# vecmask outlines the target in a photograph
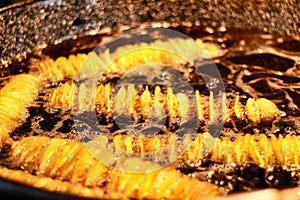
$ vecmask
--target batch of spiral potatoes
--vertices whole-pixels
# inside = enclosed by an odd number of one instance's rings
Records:
[[[165,51],[151,49],[151,42],[139,50],[130,52],[135,47],[128,45],[116,50],[117,54],[131,52],[115,60],[111,60],[110,51],[98,56],[95,52],[86,54],[80,53],[54,59],[49,57],[34,63],[28,67],[28,72],[10,76],[0,90],[0,148],[1,156],[0,177],[45,190],[83,197],[117,199],[207,199],[226,195],[226,191],[222,190],[218,185],[207,181],[201,181],[196,177],[182,173],[178,168],[178,163],[184,163],[190,166],[201,166],[201,161],[206,160],[228,166],[243,166],[251,163],[263,168],[267,168],[271,166],[280,166],[288,170],[297,168],[300,164],[300,137],[296,135],[275,135],[240,133],[232,137],[223,136],[219,137],[213,137],[208,130],[201,132],[186,133],[180,141],[186,151],[179,154],[176,131],[166,130],[182,119],[188,119],[193,110],[197,115],[197,124],[215,120],[217,110],[212,92],[204,95],[200,89],[195,89],[194,94],[196,105],[190,109],[189,97],[185,94],[176,92],[171,88],[158,85],[144,85],[137,87],[131,83],[115,91],[115,83],[108,81],[98,84],[92,99],[87,99],[89,92],[89,87],[83,83],[73,83],[78,73],[95,73],[102,69],[105,76],[109,77],[116,74],[120,76],[136,66],[152,63],[169,66],[184,66],[186,61],[180,57]],[[103,133],[91,138],[88,142],[63,138],[51,137],[39,134],[14,138],[13,133],[30,117],[32,108],[40,106],[41,100],[40,95],[46,91],[52,91],[43,96],[41,108],[45,108],[50,113],[58,113],[62,116],[72,111],[76,97],[78,113],[95,112],[100,122],[109,121],[116,111],[118,115],[128,115],[135,124],[151,120],[154,116],[167,115],[167,127],[163,134],[140,135],[136,136],[125,132]],[[233,100],[226,100],[226,93],[223,99],[225,103],[222,116],[225,126],[237,120],[246,124],[255,125],[267,123],[280,119],[285,114],[272,101],[265,98],[249,98],[243,102],[238,94]],[[122,151],[134,155],[121,162],[108,152],[106,155],[111,165],[102,162],[95,154],[111,145]],[[167,166],[160,166],[159,162],[150,161],[144,158],[149,153],[157,152],[156,157],[163,156],[160,149],[165,149],[163,153],[168,154],[167,159],[175,162]],[[177,45],[172,41],[155,41],[163,46]],[[93,152],[86,148],[87,144],[95,145]],[[182,52],[194,51],[187,46]],[[211,46],[207,51],[220,51]],[[143,171],[143,173],[135,173],[131,171]],[[76,130],[66,134],[75,134]],[[184,39],[177,42],[185,43]],[[74,96],[75,89],[78,94]],[[85,71],[81,71],[83,65]]]

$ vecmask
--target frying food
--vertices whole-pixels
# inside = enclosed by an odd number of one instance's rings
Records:
[[[147,198],[154,199],[162,199],[166,198],[171,199],[205,199],[213,197],[220,193],[217,187],[209,183],[201,182],[196,179],[181,175],[177,170],[169,167],[153,171],[149,170],[144,173],[128,173],[109,168],[97,160],[85,147],[82,143],[60,139],[51,139],[47,137],[28,137],[16,142],[13,145],[8,159],[12,161],[16,167],[20,168],[42,177],[48,177],[77,185],[81,187],[93,188],[89,190],[83,190],[82,194],[85,196],[100,190],[98,197],[102,197],[115,198],[117,193],[125,197],[141,199]],[[124,165],[128,168],[143,168],[148,169],[146,165],[157,165],[153,163],[141,161],[142,160],[132,158],[124,163],[118,165]],[[7,178],[12,178],[13,176],[9,174],[5,168],[0,168],[0,176]],[[43,178],[34,183],[34,185],[42,184],[50,180]],[[68,191],[68,184],[63,191]],[[33,182],[27,181],[27,185]],[[44,184],[45,189],[49,188]],[[22,172],[14,172],[17,174]]]
[[[201,77],[196,69],[210,70],[212,66],[205,56],[209,55],[218,60],[227,53],[215,43],[210,45],[200,39],[196,39],[197,43],[208,50],[208,54],[189,47],[193,47],[191,39],[179,40],[156,41],[137,45],[128,44],[110,51],[92,52],[73,52],[67,56],[43,56],[41,60],[32,63],[24,73],[13,75],[4,85],[0,91],[0,136],[1,142],[0,177],[49,191],[64,193],[82,197],[120,199],[209,199],[232,192],[271,187],[283,188],[296,186],[299,178],[300,155],[299,157],[300,141],[296,122],[292,120],[296,115],[296,109],[288,109],[291,103],[283,102],[264,92],[257,94],[253,92],[252,86],[264,90],[260,85],[250,80],[247,89],[234,89],[245,83],[254,71],[242,71],[234,65],[228,72],[226,66],[219,64],[215,66],[220,72],[225,81],[226,91],[217,94],[210,88],[219,87],[220,82],[208,74]],[[162,65],[161,73],[148,80],[146,75],[150,74],[154,68],[134,76],[136,66],[151,67],[151,64]],[[179,75],[189,81],[192,92],[184,90]],[[97,75],[99,79],[91,86],[84,81],[91,75]],[[193,66],[189,62],[191,57],[208,62]],[[164,69],[169,67],[176,69],[178,75]],[[223,63],[229,63],[233,52],[228,56]],[[289,183],[283,185],[282,173]],[[122,78],[127,79],[128,83],[120,84]],[[244,82],[240,81],[242,75],[246,77]],[[266,76],[258,73],[257,78]],[[173,48],[174,52],[163,50]],[[291,128],[283,128],[282,124]]]
[[[90,105],[94,101],[86,102],[79,102],[80,105],[84,105],[85,107],[79,110],[91,111],[97,109],[97,111],[105,115],[111,114],[114,110],[128,114],[132,116],[138,117],[142,115],[149,118],[152,106],[154,114],[163,112],[159,109],[165,109],[170,118],[179,117],[181,118],[186,116],[189,111],[189,101],[187,95],[179,93],[175,95],[170,87],[166,92],[162,94],[162,89],[158,86],[156,86],[153,93],[151,93],[147,86],[141,94],[136,90],[134,85],[128,85],[126,90],[123,86],[113,98],[113,87],[110,83],[98,86],[94,98],[95,105]],[[229,122],[235,118],[242,120],[246,120],[250,123],[255,123],[272,121],[275,117],[280,117],[281,113],[275,104],[269,100],[264,98],[260,98],[256,100],[251,98],[248,99],[246,105],[243,105],[239,100],[238,94],[235,101],[231,102],[227,102],[227,107],[225,108],[224,121]],[[66,83],[54,90],[53,94],[49,98],[49,103],[52,108],[70,110],[73,106],[73,96],[75,89],[75,85],[73,84]],[[197,89],[195,93],[198,118],[200,120],[208,120],[213,118],[214,111],[213,98],[212,94],[208,97],[201,95]],[[87,92],[86,86],[82,84],[79,89],[78,99],[79,98],[83,99]]]

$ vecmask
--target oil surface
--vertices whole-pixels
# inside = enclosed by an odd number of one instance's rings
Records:
[[[282,112],[282,117],[270,123],[248,124],[244,122],[235,122],[224,125],[221,135],[234,137],[235,134],[251,134],[300,135],[300,40],[291,37],[239,30],[228,30],[224,27],[213,28],[185,27],[180,27],[175,29],[195,39],[201,39],[204,43],[216,45],[220,54],[212,59],[221,74],[225,88],[227,101],[233,101],[238,94],[241,98],[241,102],[245,105],[247,98],[266,98],[274,102]],[[91,140],[89,130],[95,131],[94,127],[101,127],[105,134],[115,134],[123,132],[110,116],[98,116],[99,124],[89,123],[88,119],[76,118],[75,123],[72,111],[50,110],[44,104],[50,94],[60,85],[71,80],[65,80],[56,84],[50,84],[42,90],[39,97],[36,101],[36,105],[30,108],[30,115],[22,126],[16,129],[11,135],[14,140],[31,135],[46,135],[50,137],[55,137],[82,140],[77,132],[86,132],[87,136],[83,140]],[[184,173],[198,177],[199,179],[212,182],[222,187],[228,192],[242,191],[270,187],[278,188],[295,187],[299,179],[299,170],[289,171],[277,166],[272,169],[264,169],[252,164],[240,167],[232,166],[224,166],[220,163],[204,162],[199,166],[195,168],[179,162],[176,167]],[[60,44],[48,47],[41,52],[33,55],[21,63],[13,63],[10,71],[2,70],[1,86],[5,84],[10,75],[27,72],[31,63],[37,62],[47,56],[55,59],[59,56],[66,56],[72,53],[88,52],[103,38],[111,35],[107,34],[80,38],[76,40],[65,41]],[[203,94],[208,95],[207,85],[195,72],[193,66],[181,65],[180,71],[189,81],[193,89],[201,90]],[[161,71],[154,79],[160,80],[163,86],[177,84],[170,82],[171,78],[167,71]],[[109,82],[116,85],[120,75],[114,74],[104,78],[103,82]],[[179,131],[175,124],[166,124],[166,131]],[[197,131],[201,133],[207,130],[207,125],[200,123]],[[149,129],[143,129],[144,132],[155,130],[154,126]],[[148,78],[143,75],[139,77],[132,77],[143,79]],[[155,85],[149,85],[150,91]],[[129,130],[130,126],[123,125]],[[73,124],[77,124],[76,131]],[[97,130],[94,134],[98,135]]]

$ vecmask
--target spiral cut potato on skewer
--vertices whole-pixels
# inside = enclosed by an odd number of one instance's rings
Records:
[[[196,179],[181,175],[177,170],[168,167],[155,170],[149,170],[148,166],[154,166],[154,163],[147,161],[143,161],[137,158],[128,158],[130,159],[116,164],[122,166],[125,170],[138,168],[145,169],[145,173],[133,173],[110,168],[98,161],[86,148],[84,144],[62,139],[52,139],[45,137],[36,137],[28,137],[14,143],[11,150],[9,159],[13,161],[15,165],[25,170],[40,176],[44,176],[69,182],[72,184],[80,184],[84,187],[100,189],[109,195],[111,191],[130,198],[147,199],[205,199],[219,195],[218,188],[209,183],[201,182]],[[96,141],[103,141],[97,144],[93,153],[102,152],[101,156],[106,156],[106,158],[100,158],[113,161],[114,154],[109,152],[103,152],[106,145],[102,137]],[[6,173],[7,169],[0,168],[0,176],[9,177]]]
[[[199,52],[198,49],[187,49],[195,45],[188,45],[194,41],[190,40],[179,39],[175,41],[157,41],[149,44],[143,43],[136,45],[127,45],[123,47],[118,48],[114,54],[118,56],[106,69],[110,72],[120,73],[122,74],[127,71],[137,66],[148,64],[153,64],[166,65],[175,67],[188,62],[187,59],[190,55],[188,55],[192,53],[196,53],[200,54],[204,52]],[[164,49],[173,49],[177,51],[171,52]],[[106,52],[106,58],[109,57],[109,52]],[[100,56],[101,59],[104,56]],[[114,57],[113,55],[110,57]]]
[[[284,166],[288,168],[300,166],[300,158],[298,153],[300,148],[300,136],[288,135],[283,138],[281,134],[277,139],[273,134],[269,139],[265,134],[255,135],[246,134],[237,136],[234,140],[223,136],[221,139],[211,137],[209,133],[199,134],[192,140],[189,134],[185,135],[183,143],[188,148],[182,157],[187,161],[198,162],[196,161],[204,158],[204,150],[209,148],[210,152],[209,158],[213,161],[230,164],[234,163],[238,165],[253,163],[262,167],[273,166]],[[13,147],[11,159],[16,160],[19,165],[26,166],[38,158],[40,166],[30,167],[31,170],[36,170],[41,174],[52,177],[70,177],[71,170],[78,171],[82,170],[75,167],[76,163],[71,163],[72,158],[76,157],[89,158],[86,160],[93,160],[91,155],[89,155],[79,143],[60,139],[50,139],[43,137],[32,137],[15,143]],[[146,153],[158,151],[164,148],[168,148],[170,157],[177,158],[179,155],[176,149],[176,144],[173,142],[176,137],[175,133],[167,136],[154,136],[146,138],[140,138],[124,135],[114,135],[113,142],[115,146],[129,153]],[[64,154],[70,156],[69,161],[72,166],[62,167],[65,164],[54,158],[57,156],[63,156]],[[42,145],[30,145],[29,140],[43,142],[47,147],[42,158],[42,153],[36,149],[46,148]],[[91,181],[85,180],[85,184],[89,186],[94,186]],[[78,180],[75,173],[71,179]],[[60,168],[64,169],[64,175],[60,174],[61,172]],[[106,173],[107,169],[103,168],[102,174]],[[49,165],[49,160],[54,160]],[[52,156],[51,151],[56,152]],[[98,161],[94,160],[95,164]],[[91,168],[91,173],[94,171]],[[88,177],[94,177],[91,175]]]
[[[113,73],[122,74],[127,71],[137,66],[152,64],[171,66],[175,68],[187,63],[190,58],[207,58],[206,52],[200,48],[195,45],[193,39],[181,39],[177,38],[172,40],[160,41],[156,40],[155,42],[147,43],[143,43],[118,47],[116,51],[112,53],[107,50],[102,54],[97,56],[93,53],[88,54],[90,55],[89,59],[91,63],[98,63],[98,69],[105,69],[106,72]],[[170,51],[171,48],[174,51]]]
[[[94,75],[104,70],[104,72],[121,74],[137,66],[148,64],[155,64],[173,66],[175,67],[188,62],[186,58],[190,58],[192,54],[202,57],[207,57],[206,52],[204,51],[199,52],[199,49],[190,49],[196,45],[188,45],[194,42],[191,40],[177,39],[176,41],[158,41],[151,43],[143,43],[136,45],[127,45],[123,47],[119,47],[116,51],[112,53],[108,50],[107,50],[99,56],[94,52],[87,54],[70,55],[68,58],[64,57],[60,57],[55,60],[48,58],[40,62],[33,66],[32,71],[38,73],[42,78],[54,83],[64,80],[66,78],[74,79],[78,75],[80,78],[80,74],[89,75]],[[174,52],[165,50],[171,48],[174,49]]]
[[[26,107],[30,106],[37,97],[38,96],[39,84],[40,80],[34,76],[27,74],[20,74],[22,75],[17,75],[4,86],[0,91],[0,137],[8,137],[11,132],[25,120],[28,114],[28,111]]]
[[[201,39],[197,39],[197,43],[199,46],[194,45],[195,40],[189,39],[181,39],[177,38],[164,41],[157,41],[150,43],[143,43],[132,45],[128,45],[118,48],[113,54],[119,56],[112,64],[109,68],[112,72],[123,72],[128,70],[136,66],[145,64],[149,64],[153,63],[158,64],[172,66],[176,67],[180,64],[185,64],[189,58],[193,58],[197,57],[204,58],[208,58],[220,56],[224,54],[220,47],[212,43],[203,42]],[[109,58],[111,57],[108,51],[102,56],[100,56],[101,59],[106,61],[106,63],[113,62]]]
[[[186,152],[178,152],[177,147],[175,142],[176,134],[171,134],[167,136],[156,136],[145,138],[134,137],[129,135],[118,135],[114,137],[114,145],[123,150],[129,153],[145,153],[158,151],[165,147],[169,150],[164,152],[164,153],[168,152],[170,158],[177,158],[182,156],[185,162],[189,162],[196,163],[202,159],[209,159],[216,162],[228,164],[235,164],[239,166],[246,164],[252,163],[264,168],[271,166],[283,166],[289,169],[292,168],[300,168],[300,157],[299,153],[300,145],[300,136],[288,135],[284,137],[281,135],[277,138],[272,134],[269,139],[265,134],[255,135],[246,134],[244,135],[237,135],[234,140],[228,137],[214,138],[207,132],[202,134],[198,134],[193,140],[190,134],[186,134],[183,140],[183,144],[186,148]],[[209,155],[205,155],[205,151],[209,150]]]
[[[178,117],[181,118],[188,117],[190,101],[186,94],[180,93],[174,94],[171,88],[167,88],[167,92],[162,92],[162,89],[158,86],[155,87],[153,94],[149,91],[147,85],[140,95],[134,85],[130,85],[126,88],[122,86],[114,96],[112,84],[107,84],[98,86],[95,94],[92,96],[87,95],[89,92],[83,83],[79,88],[79,92],[77,96],[80,109],[78,111],[91,111],[95,109],[104,115],[110,114],[113,111],[119,114],[128,114],[137,120],[141,115],[145,118],[149,118],[152,116],[162,116],[166,111],[170,119]],[[240,120],[247,120],[251,123],[268,122],[272,121],[275,117],[280,116],[281,112],[274,103],[267,99],[263,98],[254,99],[249,98],[245,106],[240,102],[238,94],[234,102],[227,102],[227,106],[223,109],[225,113],[223,117],[225,124],[231,121],[234,117]],[[66,83],[54,90],[53,94],[50,96],[49,101],[50,107],[56,108],[60,108],[69,110],[73,107],[74,84]],[[208,120],[213,121],[214,116],[217,111],[215,107],[212,92],[209,97],[200,94],[198,90],[196,90],[195,95],[196,99],[198,119],[203,121]],[[88,100],[84,102],[85,96],[91,97],[95,101]]]

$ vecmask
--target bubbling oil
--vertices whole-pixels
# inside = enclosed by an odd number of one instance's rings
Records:
[[[192,27],[178,27],[174,29],[188,35],[206,47],[212,60],[216,65],[222,77],[226,93],[226,101],[233,101],[239,94],[241,102],[245,105],[248,98],[266,98],[274,102],[282,112],[282,117],[269,123],[262,122],[255,125],[233,119],[233,123],[225,124],[222,130],[221,136],[234,138],[235,134],[265,134],[269,136],[273,134],[277,135],[300,135],[300,42],[299,38],[237,29],[228,30],[223,27],[210,28]],[[15,140],[32,135],[45,135],[52,137],[65,138],[75,140],[81,140],[83,135],[79,136],[78,131],[87,133],[83,140],[91,140],[89,131],[94,131],[96,135],[99,128],[107,135],[113,135],[122,132],[110,116],[99,117],[96,125],[88,119],[74,118],[72,111],[50,110],[44,105],[50,94],[58,87],[69,80],[64,80],[57,83],[47,83],[45,88],[40,93],[35,105],[29,108],[30,115],[22,125],[10,135]],[[270,172],[255,165],[248,165],[241,168],[230,167],[204,160],[197,169],[180,162],[175,166],[184,173],[197,177],[202,180],[213,182],[221,187],[225,188],[227,192],[249,190],[270,187],[281,188],[297,186],[299,178],[299,171],[290,172],[277,166]],[[9,69],[2,70],[1,85],[5,85],[10,76],[30,71],[30,65],[48,57],[55,59],[59,57],[79,53],[87,53],[104,38],[110,37],[113,33],[90,36],[65,41],[57,45],[49,46],[40,52],[34,53],[21,63],[17,62],[13,63]],[[209,95],[208,87],[213,87],[213,81],[210,86],[200,78],[194,67],[186,64],[175,67],[189,82],[193,89],[201,91],[205,95]],[[163,80],[162,89],[166,90],[163,85],[169,85],[178,88],[182,87],[171,81],[170,74],[162,71],[160,76],[154,78]],[[108,75],[102,79],[102,83],[110,83],[115,86],[121,75],[117,73]],[[285,184],[277,184],[276,180],[268,181],[268,177],[272,176],[279,177],[278,180],[283,181],[284,177],[280,173],[286,174],[287,177],[293,177],[289,180],[284,180]],[[199,124],[198,133],[202,133],[208,129],[205,123]],[[173,126],[167,126],[166,131],[178,130]],[[151,91],[155,85],[149,85]],[[76,131],[73,124],[77,124]],[[255,173],[255,180],[251,180]],[[239,182],[240,178],[245,180]],[[138,77],[143,79],[148,77]]]

